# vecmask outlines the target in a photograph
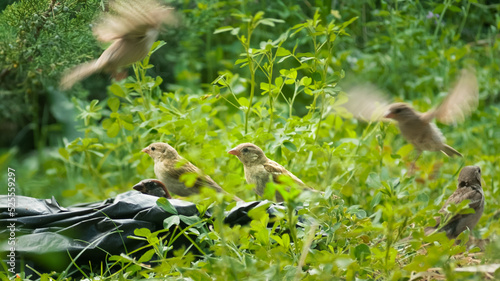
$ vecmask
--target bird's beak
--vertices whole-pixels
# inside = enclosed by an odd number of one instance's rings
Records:
[[[132,187],[133,189],[138,191],[142,192],[143,188],[144,190],[144,186],[142,182],[142,181],[138,183]]]
[[[240,154],[241,154],[239,150],[233,149],[231,150],[229,150],[228,153],[236,156],[240,156]]]
[[[151,150],[149,149],[151,148],[147,147],[141,150],[141,151],[145,153],[149,154]]]
[[[384,115],[383,117],[385,118],[389,118],[394,119],[395,115],[393,112],[389,111],[387,111]]]

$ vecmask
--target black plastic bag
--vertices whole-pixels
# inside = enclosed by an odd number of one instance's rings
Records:
[[[99,265],[111,255],[117,255],[130,252],[146,245],[145,241],[127,238],[134,234],[134,230],[140,228],[146,228],[153,232],[163,229],[163,221],[173,215],[165,211],[156,204],[158,197],[143,194],[137,191],[130,191],[119,195],[115,198],[96,203],[80,204],[65,208],[60,206],[55,199],[38,199],[16,195],[16,217],[9,216],[7,196],[0,196],[0,253],[8,268],[15,266],[16,273],[21,271],[20,266],[26,264],[39,271],[44,272],[56,271],[61,272],[69,268],[76,269],[71,265],[72,259],[78,266]],[[247,216],[250,210],[257,207],[265,207],[271,214],[275,212],[270,201],[257,201],[241,204],[227,213],[224,222],[230,225],[250,223],[251,219]],[[181,200],[169,199],[170,204],[177,210],[178,215],[191,216],[199,215],[195,204]],[[8,239],[12,233],[9,227],[15,225],[15,234],[16,241],[14,254],[15,265],[11,263],[12,259],[11,246]],[[177,239],[172,247],[176,248],[186,246],[188,239]],[[25,268],[25,272],[32,273],[29,269]]]

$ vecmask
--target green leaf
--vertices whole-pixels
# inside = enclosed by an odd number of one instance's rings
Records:
[[[200,221],[201,220],[199,216],[195,215],[193,216],[189,216],[179,215],[180,220],[184,223],[188,225],[192,225]]]
[[[176,209],[168,200],[168,199],[161,197],[163,198],[159,198],[156,203],[159,207],[166,211],[167,213],[177,215],[178,213]]]
[[[133,259],[129,257],[124,254],[120,254],[122,255],[114,255],[109,258],[110,261],[118,261],[124,263],[130,263],[134,261]]]
[[[151,55],[152,54],[165,45],[166,45],[166,42],[164,41],[159,40],[159,41],[154,42],[150,50],[149,55]]]
[[[270,87],[268,83],[266,83],[262,82],[261,84],[260,82],[260,89],[264,91],[264,93],[263,94],[268,91],[269,91]]]
[[[297,147],[292,142],[288,141],[284,141],[283,144],[288,150],[292,152],[296,152],[297,151]]]
[[[238,100],[238,102],[240,105],[241,106],[246,107],[248,108],[250,104],[249,103],[248,99],[244,97],[240,97]]]
[[[283,82],[283,77],[279,76],[281,77],[277,77],[275,80],[275,85],[278,89],[279,88],[282,86]]]
[[[185,186],[189,188],[194,186],[199,176],[197,173],[190,172],[192,173],[186,173],[182,174],[179,178],[179,182],[180,181],[185,184]]]
[[[150,236],[151,236],[151,231],[149,229],[145,228],[138,228],[140,229],[135,229],[134,231],[134,235],[147,238]]]
[[[142,263],[150,261],[153,257],[155,253],[155,249],[151,249],[149,250],[140,257],[138,261],[140,263]]]
[[[58,149],[59,154],[66,160],[69,160],[69,156],[70,157],[69,153],[66,148],[62,147]]]
[[[248,60],[246,57],[241,59],[236,60],[235,65],[242,64],[242,63],[244,64],[239,67],[243,67],[248,64]]]
[[[276,52],[276,56],[280,57],[285,56],[291,55],[291,52],[286,49],[282,47],[279,47]]]
[[[433,12],[435,14],[439,14],[444,10],[445,6],[444,4],[440,4],[437,6],[436,7]]]
[[[369,246],[368,246],[365,244],[360,244],[356,246],[354,250],[354,255],[356,259],[360,262],[361,262],[367,259],[371,254]]]
[[[232,31],[234,28],[231,26],[225,26],[223,27],[217,28],[214,32],[213,34],[224,33],[222,32]]]
[[[120,102],[119,98],[115,97],[110,97],[107,102],[108,106],[113,112],[117,112],[120,106]]]
[[[370,204],[370,206],[372,209],[379,205],[380,201],[381,201],[382,193],[378,192],[377,193],[373,198]]]
[[[108,129],[106,133],[108,137],[113,138],[117,136],[120,130],[120,126],[119,126],[118,122],[113,122],[111,126]]]
[[[173,215],[167,218],[163,221],[163,225],[165,229],[169,229],[174,225],[178,226],[180,223],[180,219],[178,215]]]
[[[300,81],[300,85],[306,86],[306,87],[310,85],[311,85],[312,81],[313,80],[309,77],[303,76],[305,77],[302,77]]]
[[[348,26],[356,20],[358,19],[357,15],[356,17],[354,17],[345,22],[344,22],[340,25],[341,27],[341,29],[343,29]]]
[[[112,84],[109,88],[110,91],[115,95],[119,97],[126,97],[126,95],[124,91],[121,87],[120,85],[116,84]]]
[[[461,9],[459,7],[452,5],[451,5],[447,8],[451,11],[456,12],[461,12]]]
[[[156,87],[162,84],[163,80],[160,76],[157,76],[155,80],[154,86],[152,88]]]
[[[233,28],[235,29],[231,30],[231,33],[230,31],[231,35],[236,35],[234,36],[238,35],[238,34],[240,30],[239,26],[238,28]],[[241,38],[241,39],[244,43],[245,38],[243,35]]]

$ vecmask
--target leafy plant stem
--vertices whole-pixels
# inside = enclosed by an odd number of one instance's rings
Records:
[[[436,38],[438,33],[441,26],[441,25],[444,15],[446,12],[448,8],[451,4],[451,2],[450,0],[446,0],[444,4],[444,7],[438,19],[436,24],[436,28],[433,36]]]
[[[462,19],[462,21],[458,30],[458,34],[461,34],[465,25],[469,12],[471,4],[471,1],[467,1],[467,6],[466,10]]]
[[[133,67],[136,78],[139,85],[136,89],[139,93],[143,101],[143,104],[147,112],[148,111],[150,110],[149,102],[149,99],[145,96],[142,90],[141,82],[144,81],[144,73],[139,73],[140,63],[139,61],[139,63],[135,63]]]
[[[325,92],[323,91],[321,92],[322,102],[319,114],[320,114],[319,118],[318,119],[315,135],[315,143],[318,141],[320,128],[321,128],[322,118],[323,120],[322,116],[324,111],[325,103]]]
[[[274,110],[273,105],[274,100],[273,99],[273,90],[275,86],[276,85],[272,85],[273,64],[272,55],[272,51],[268,51],[271,52],[267,54],[268,56],[269,67],[268,70],[268,76],[267,74],[268,79],[269,93],[268,91],[269,97],[269,103],[270,109],[269,107],[270,114],[270,118],[269,127],[268,131],[271,132],[272,131],[273,121]]]
[[[288,221],[290,233],[291,237],[294,242],[295,247],[296,251],[299,251],[301,251],[300,250],[297,245],[298,245],[298,241],[296,229],[294,211],[295,213],[295,209],[290,202],[287,203],[288,209],[287,211],[288,215]],[[299,254],[298,252],[296,253]]]
[[[252,34],[253,30],[253,26],[251,22],[247,28],[247,34],[248,38],[244,41],[240,39],[240,40],[243,44],[245,48],[247,58],[249,66],[250,74],[251,78],[250,79],[250,92],[249,103],[246,111],[245,118],[245,123],[244,130],[246,135],[248,132],[248,121],[250,117],[255,90],[255,73],[256,71],[254,62],[252,58],[250,44]]]
[[[289,106],[289,118],[292,118],[293,114],[293,105],[295,101],[296,98],[300,92],[301,91],[298,91],[299,86],[299,82],[296,81],[295,83],[294,92],[292,98],[290,102],[287,101]],[[285,100],[287,100],[286,97]]]

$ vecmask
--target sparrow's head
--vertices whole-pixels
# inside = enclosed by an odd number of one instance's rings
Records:
[[[177,152],[174,148],[167,144],[158,142],[159,143],[154,143],[143,149],[142,152],[144,152],[148,154],[155,162],[165,160],[175,160],[179,158],[179,156]]]
[[[388,110],[384,117],[393,119],[399,122],[404,121],[410,120],[414,118],[418,118],[418,115],[416,111],[409,105],[405,103],[395,103],[390,105]]]
[[[243,143],[228,151],[228,153],[237,156],[242,163],[246,166],[247,165],[257,164],[262,163],[266,161],[266,157],[263,151],[257,146],[251,143]]]
[[[458,179],[458,186],[461,187],[475,185],[481,185],[481,169],[477,166],[466,166],[460,171]]]
[[[137,190],[144,194],[152,195],[162,197],[171,198],[171,197],[168,191],[165,186],[161,181],[154,179],[145,179],[133,186],[133,189]]]

